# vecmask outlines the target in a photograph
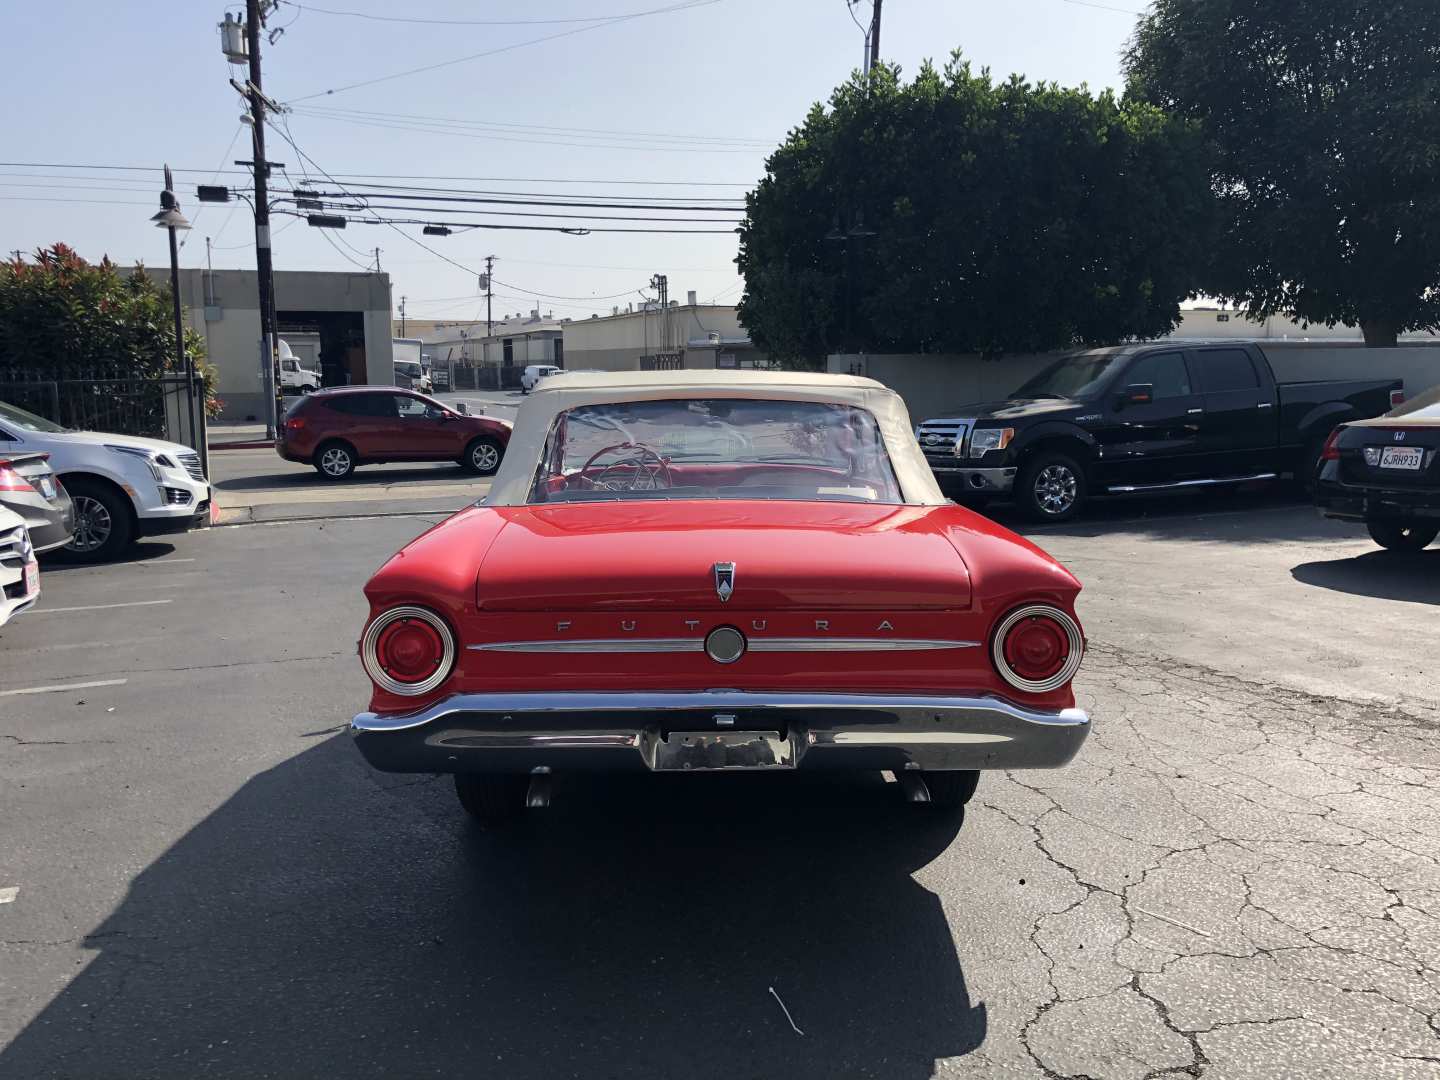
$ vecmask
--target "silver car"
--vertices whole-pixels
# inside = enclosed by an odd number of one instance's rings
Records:
[[[70,496],[50,466],[48,452],[0,453],[0,504],[20,516],[28,529],[30,540],[37,554],[60,548],[71,541],[74,531],[74,512]]]

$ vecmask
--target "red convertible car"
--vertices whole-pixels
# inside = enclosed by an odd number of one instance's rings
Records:
[[[943,498],[922,455],[901,399],[874,380],[838,375],[685,371],[551,376],[521,406],[507,453],[487,498],[418,537],[379,569],[364,589],[372,610],[360,641],[360,657],[374,687],[369,709],[351,722],[355,743],[372,765],[388,772],[453,773],[461,805],[487,824],[549,801],[551,775],[568,770],[874,770],[891,772],[909,801],[962,808],[976,789],[979,769],[1058,768],[1076,755],[1090,727],[1071,690],[1085,647],[1073,604],[1081,586],[1065,568],[1029,542]]]

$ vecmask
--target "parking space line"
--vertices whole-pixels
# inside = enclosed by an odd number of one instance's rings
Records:
[[[36,608],[26,614],[31,616],[45,614],[76,612],[143,606],[159,605],[172,603],[172,599],[162,599],[108,604],[89,605],[55,608]]]
[[[10,696],[27,695],[67,691],[99,687],[125,685],[128,679],[119,679],[99,680],[75,683],[50,685],[4,691],[0,691],[0,696]]]
[[[135,567],[146,568],[157,565],[166,565],[178,563],[192,563],[198,560],[194,557],[185,557],[183,558],[164,558],[134,563]]]

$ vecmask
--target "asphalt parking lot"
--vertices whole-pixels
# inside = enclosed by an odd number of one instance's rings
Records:
[[[558,784],[555,805],[505,834],[481,834],[464,819],[445,780],[374,774],[350,747],[342,727],[368,696],[354,646],[365,612],[359,586],[382,560],[440,514],[374,515],[363,498],[334,516],[237,524],[142,546],[133,562],[102,568],[44,568],[42,605],[0,634],[0,1077],[618,1076],[761,1077],[1440,1077],[1440,669],[1440,548],[1395,558],[1281,493],[1258,493],[1110,506],[1077,523],[1030,534],[1078,573],[1091,651],[1076,688],[1096,727],[1079,760],[1062,771],[986,775],[962,827],[925,818],[878,778],[796,784],[789,777],[674,777]],[[308,490],[270,458],[261,491]],[[417,490],[449,482],[408,468]]]

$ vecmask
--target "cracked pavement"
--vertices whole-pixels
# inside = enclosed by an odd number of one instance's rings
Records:
[[[22,1077],[572,1076],[1150,1078],[1440,1078],[1440,725],[1435,718],[1440,550],[1397,565],[1377,562],[1367,541],[1296,507],[1264,502],[1237,516],[1216,500],[1219,517],[1110,518],[1034,537],[1081,573],[1091,650],[1076,689],[1096,726],[1079,758],[1064,770],[985,775],[961,829],[916,815],[886,783],[683,777],[557,784],[557,805],[506,837],[480,835],[462,820],[446,782],[371,773],[336,730],[365,695],[349,642],[364,615],[357,585],[382,558],[429,523],[419,518],[255,526],[184,537],[142,565],[57,572],[44,581],[51,604],[149,597],[159,575],[184,583],[138,627],[121,610],[21,619],[0,633],[0,687],[131,672],[125,685],[0,700],[0,886],[20,889],[0,910],[0,1075]],[[796,1035],[767,989],[773,986],[804,1035]]]

